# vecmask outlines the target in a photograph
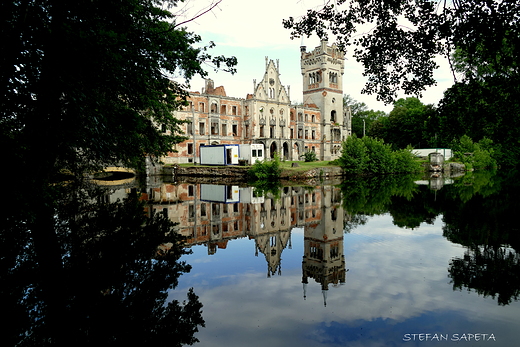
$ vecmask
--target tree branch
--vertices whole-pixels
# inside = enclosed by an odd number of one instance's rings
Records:
[[[175,23],[174,28],[175,28],[179,26],[192,21],[211,11],[216,7],[223,1],[221,0],[219,0],[215,3],[211,4],[209,8],[195,16],[190,19],[184,21],[176,24]]]

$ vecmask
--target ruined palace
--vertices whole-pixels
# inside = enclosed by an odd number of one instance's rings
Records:
[[[264,145],[266,158],[273,158],[277,152],[282,160],[302,160],[301,156],[308,151],[315,152],[319,160],[332,160],[339,157],[342,141],[351,134],[351,116],[349,108],[344,108],[342,84],[344,69],[344,53],[334,44],[330,46],[325,39],[309,53],[305,46],[300,47],[301,57],[300,61],[303,87],[303,103],[298,105],[292,104],[290,98],[290,87],[282,85],[280,78],[279,61],[270,60],[266,57],[264,76],[260,82],[253,81],[253,93],[241,98],[227,96],[223,86],[215,87],[212,80],[206,79],[205,88],[200,92],[190,92],[187,100],[189,105],[175,112],[176,118],[188,121],[183,127],[188,140],[176,145],[175,151],[162,158],[164,163],[199,163],[200,146],[231,144],[248,144],[259,143]]]

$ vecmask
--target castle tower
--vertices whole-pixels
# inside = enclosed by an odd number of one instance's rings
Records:
[[[343,240],[344,213],[341,204],[341,193],[339,188],[326,187],[322,187],[320,192],[316,191],[319,196],[318,200],[321,207],[319,223],[310,223],[304,226],[304,254],[302,262],[302,280],[304,293],[303,294],[305,299],[309,278],[311,278],[322,285],[321,286],[325,307],[329,284],[335,287],[346,283],[346,273]]]
[[[301,46],[301,70],[303,81],[303,101],[304,105],[315,105],[321,110],[321,119],[320,119],[322,139],[323,143],[319,154],[320,160],[332,160],[338,158],[340,154],[341,142],[347,137],[349,125],[348,117],[345,117],[343,107],[343,92],[344,54],[335,44],[328,46],[326,40],[322,40],[320,46],[316,47],[313,51],[307,52],[305,46]]]

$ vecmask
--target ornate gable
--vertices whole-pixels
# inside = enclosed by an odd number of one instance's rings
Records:
[[[278,60],[276,63],[272,60],[268,60],[268,57],[266,57],[266,69],[262,81],[256,86],[254,94],[256,98],[262,100],[266,100],[275,102],[290,103],[289,95],[286,89],[282,84],[280,80],[279,65]]]

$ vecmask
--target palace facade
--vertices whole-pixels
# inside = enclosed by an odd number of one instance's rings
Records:
[[[258,85],[254,79],[254,92],[244,98],[228,97],[223,86],[215,87],[213,80],[207,79],[202,92],[189,92],[188,105],[174,114],[177,119],[189,121],[182,126],[188,140],[176,145],[175,150],[162,159],[165,164],[199,162],[200,147],[209,145],[262,143],[265,147],[267,157],[273,158],[276,152],[282,160],[301,160],[301,156],[308,151],[315,152],[319,160],[332,160],[339,157],[342,141],[351,134],[351,118],[350,109],[344,109],[342,87],[344,68],[344,53],[340,51],[336,45],[328,46],[327,41],[321,41],[320,45],[310,52],[306,52],[306,47],[301,47],[301,68],[303,88],[303,105],[292,105],[290,98],[290,87],[282,85],[280,80],[279,61],[274,62],[266,57],[264,76]]]

